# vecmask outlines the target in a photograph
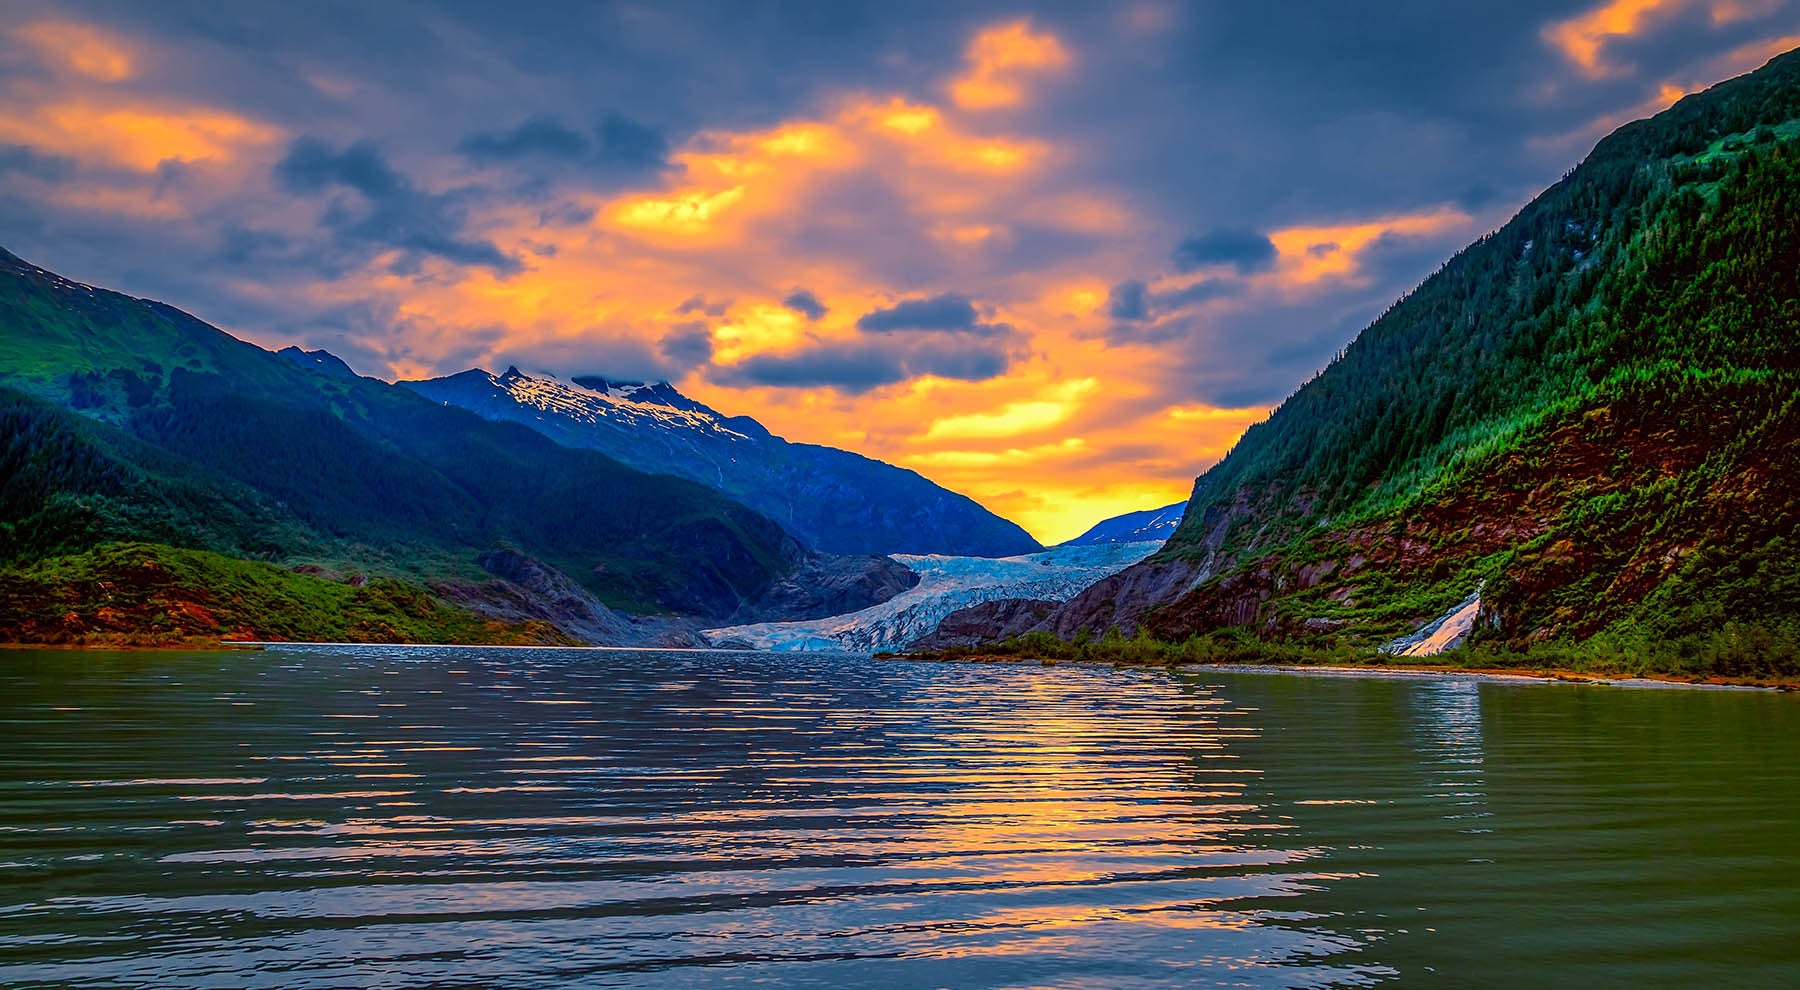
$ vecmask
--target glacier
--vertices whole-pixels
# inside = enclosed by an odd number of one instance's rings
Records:
[[[1061,547],[1037,553],[1001,558],[936,555],[892,555],[921,576],[919,584],[883,603],[856,612],[815,620],[750,624],[705,630],[706,637],[720,646],[741,644],[755,649],[777,651],[841,650],[855,652],[901,649],[932,632],[949,612],[995,599],[1014,598],[1065,601],[1096,582],[1141,560],[1162,546],[1161,540]]]

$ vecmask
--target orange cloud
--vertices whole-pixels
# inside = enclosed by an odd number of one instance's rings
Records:
[[[135,64],[130,47],[116,36],[86,24],[67,21],[36,21],[13,29],[10,34],[36,49],[45,60],[58,67],[70,69],[84,76],[108,83],[119,82],[132,77]]]
[[[1112,346],[1096,330],[1112,272],[1125,272],[1144,223],[1100,189],[1071,185],[1060,171],[1061,149],[1029,135],[984,132],[935,104],[891,95],[847,94],[820,113],[757,130],[704,132],[672,155],[678,165],[662,188],[591,198],[594,222],[554,225],[535,204],[491,204],[476,208],[471,229],[527,261],[525,271],[510,276],[429,266],[421,278],[378,272],[317,289],[311,308],[375,298],[391,299],[406,339],[387,369],[392,376],[436,373],[432,354],[469,354],[469,340],[487,340],[486,351],[457,361],[490,366],[531,354],[539,369],[571,374],[617,372],[612,354],[656,355],[670,339],[701,339],[712,360],[676,378],[682,391],[727,413],[751,413],[780,436],[842,446],[916,470],[1022,524],[1047,543],[1072,537],[1105,516],[1175,502],[1266,408],[1168,407],[1160,364],[1147,369],[1143,348]],[[880,262],[892,250],[895,270],[957,258],[955,281],[930,288],[977,293],[987,320],[1014,326],[1018,347],[1006,373],[980,382],[927,377],[862,390],[759,386],[714,373],[756,357],[857,342],[857,317],[928,290],[890,277]],[[1469,221],[1445,208],[1352,223],[1297,226],[1277,233],[1278,265],[1251,279],[1262,293],[1358,278],[1358,257],[1381,236],[1429,236]],[[987,248],[1023,226],[1057,226],[1098,236],[1093,254],[1032,268],[988,260]],[[1002,146],[1024,149],[1025,161],[1009,172],[970,166],[971,149]],[[811,320],[781,304],[796,285],[814,292],[827,311]],[[839,223],[854,246],[795,235],[796,225]],[[723,315],[675,311],[695,294],[733,302]]]
[[[1260,411],[1192,421],[1169,416],[1141,356],[1093,336],[1094,308],[1115,273],[1129,270],[1131,251],[1147,224],[1109,190],[1072,181],[1065,170],[1075,153],[1038,134],[1012,132],[965,110],[1018,105],[1032,80],[1071,61],[1061,42],[1021,21],[987,29],[970,41],[967,65],[925,92],[843,92],[770,127],[701,132],[673,151],[672,168],[636,188],[586,187],[578,176],[555,190],[556,204],[472,198],[465,207],[467,232],[522,260],[523,270],[507,275],[426,256],[399,270],[384,256],[341,278],[233,284],[240,297],[297,311],[374,311],[368,329],[347,329],[362,353],[385,355],[385,366],[361,369],[395,378],[515,362],[562,374],[667,372],[683,391],[729,414],[749,413],[791,440],[835,444],[927,473],[1053,542],[1075,535],[1103,516],[1175,501]],[[103,167],[33,191],[72,208],[181,224],[225,196],[237,196],[247,226],[271,230],[310,229],[312,207],[266,194],[271,161],[289,134],[236,111],[182,102],[138,81],[146,54],[93,33],[37,31],[29,44],[70,74],[51,96],[15,87],[0,104],[0,139]],[[724,374],[752,357],[870,342],[857,317],[900,301],[948,290],[975,296],[988,323],[1005,323],[1007,370],[984,381],[927,376],[877,387],[772,387]],[[1094,247],[1022,269],[1012,254],[1022,230],[1079,232]],[[204,183],[159,183],[156,167],[168,160],[208,165]],[[798,286],[813,292],[825,310],[808,318],[781,303]],[[455,178],[446,171],[409,175],[423,194]],[[701,294],[730,308],[677,313],[682,301]],[[945,332],[917,346],[953,348],[969,342]],[[108,77],[133,80],[128,99],[112,89]],[[672,341],[683,347],[681,361],[663,357]],[[312,78],[321,92],[349,92]]]
[[[1009,136],[974,136],[951,127],[937,107],[894,99],[887,101],[851,101],[838,114],[843,124],[863,130],[871,137],[885,138],[887,149],[905,155],[911,163],[958,171],[1012,173],[1032,168],[1046,160],[1050,150],[1045,143]]]
[[[946,487],[968,494],[1051,543],[1074,536],[1105,515],[1170,503],[1186,495],[1194,476],[1267,410],[1229,412],[1210,422],[1167,416],[1137,352],[1111,347],[1092,333],[1093,302],[1104,298],[1108,281],[1092,274],[1093,257],[1038,269],[984,266],[984,247],[1020,223],[1104,232],[1122,246],[1143,226],[1104,194],[1057,183],[1058,150],[1033,138],[966,131],[929,103],[863,95],[847,97],[828,113],[758,131],[703,134],[673,156],[681,165],[666,188],[600,201],[592,224],[550,228],[534,206],[494,206],[475,218],[482,234],[501,246],[544,243],[555,250],[527,256],[527,270],[504,279],[484,272],[406,280],[390,275],[331,288],[339,297],[311,304],[347,303],[373,292],[399,301],[407,348],[387,369],[392,376],[436,372],[424,358],[484,333],[492,355],[460,359],[489,366],[523,353],[545,354],[538,367],[567,374],[608,372],[607,349],[633,341],[650,353],[703,318],[714,369],[734,367],[750,357],[857,340],[856,318],[919,291],[887,281],[863,252],[811,247],[790,235],[790,224],[831,214],[833,182],[850,177],[858,191],[880,187],[900,211],[882,218],[899,226],[867,244],[875,255],[912,233],[966,261],[963,287],[994,307],[987,318],[1017,327],[1021,355],[1003,376],[982,382],[925,377],[865,391],[721,384],[703,367],[677,378],[681,390],[728,413],[749,413],[791,440],[834,444],[920,471]],[[961,150],[1002,141],[1038,150],[1036,164],[1008,174],[966,167]],[[780,304],[796,284],[811,290],[829,311],[812,321]],[[735,301],[724,316],[674,312],[680,302],[698,293]],[[865,238],[873,217],[852,200],[845,228]]]
[[[1120,233],[1136,222],[1128,210],[1101,194],[1056,192],[1046,198],[1037,184],[1062,157],[1049,142],[1014,134],[976,132],[951,122],[940,107],[895,96],[846,95],[815,119],[787,121],[761,131],[703,132],[671,157],[678,167],[665,189],[636,192],[596,205],[597,223],[602,229],[665,250],[705,252],[741,245],[771,224],[789,226],[797,217],[823,223],[844,204],[820,207],[843,178],[879,186],[921,220],[926,233],[945,250],[972,251],[1007,238],[1013,218],[1026,213],[1037,223],[1085,233]],[[846,226],[866,218],[844,213]]]
[[[1617,74],[1621,69],[1605,61],[1605,47],[1613,41],[1642,35],[1680,11],[1698,6],[1707,10],[1713,25],[1722,25],[1763,16],[1782,6],[1785,0],[1610,0],[1600,6],[1575,17],[1548,25],[1543,32],[1544,39],[1561,51],[1585,75],[1596,78]]]
[[[1033,74],[1061,69],[1071,61],[1068,52],[1053,34],[1035,31],[1028,20],[1017,20],[982,30],[970,43],[965,54],[968,67],[965,73],[949,83],[952,100],[962,109],[979,110],[1012,107],[1024,102],[1024,78]]]
[[[157,190],[131,187],[83,186],[51,184],[40,191],[45,199],[68,209],[160,221],[180,221],[189,215],[190,206],[174,196],[158,194]]]
[[[1149,390],[1139,391],[1128,384],[1126,368],[1094,353],[1088,363],[1105,367],[1106,395],[1097,390],[1080,410],[1064,419],[1038,444],[1018,444],[1008,437],[995,437],[988,446],[965,439],[949,447],[888,454],[887,458],[967,493],[1028,529],[1047,544],[1072,538],[1103,518],[1186,499],[1195,476],[1223,456],[1247,427],[1268,417],[1269,407],[1230,409],[1196,406],[1165,408]]]
[[[864,392],[722,384],[701,367],[676,381],[681,390],[727,413],[751,413],[778,434],[800,441],[834,444],[920,471],[939,483],[972,496],[1050,543],[1074,536],[1105,515],[1173,502],[1187,494],[1195,474],[1221,455],[1244,427],[1266,415],[1266,410],[1221,411],[1215,418],[1169,414],[1139,355],[1092,337],[1090,308],[1075,303],[1104,293],[1104,283],[1026,272],[1011,286],[994,282],[994,293],[1018,293],[991,317],[1017,326],[1030,351],[1002,377],[981,382],[926,377]],[[748,227],[716,242],[645,251],[604,225],[554,232],[537,227],[521,212],[484,231],[504,246],[527,234],[557,243],[554,254],[530,259],[527,271],[503,280],[486,273],[415,281],[394,276],[332,288],[345,302],[374,293],[400,300],[409,353],[388,368],[391,375],[437,372],[419,358],[465,343],[476,328],[503,328],[488,356],[463,360],[491,365],[525,352],[563,355],[539,366],[562,374],[605,373],[608,344],[637,339],[652,348],[702,314],[675,314],[675,305],[696,292],[734,301],[727,315],[705,319],[715,366],[729,367],[751,356],[856,338],[855,318],[909,293],[869,279],[857,259],[804,254],[792,244],[760,251],[757,230]],[[830,311],[814,322],[779,303],[796,282],[812,290]]]
[[[1082,398],[1097,387],[1098,382],[1091,377],[1062,384],[1048,397],[1010,403],[996,411],[960,414],[941,417],[932,421],[924,436],[924,440],[963,440],[981,438],[1011,438],[1019,435],[1040,432],[1062,424],[1076,411]]]
[[[1359,255],[1381,238],[1435,236],[1455,231],[1473,222],[1472,216],[1448,206],[1423,212],[1398,215],[1360,223],[1319,226],[1297,226],[1274,231],[1269,236],[1277,251],[1276,276],[1287,285],[1306,285],[1327,278],[1356,279],[1360,277]]]
[[[0,138],[87,162],[118,166],[145,172],[154,171],[163,161],[231,160],[248,146],[269,144],[283,135],[279,129],[229,112],[201,107],[145,107],[109,106],[83,102],[65,102],[16,113],[0,111]]]
[[[1732,77],[1759,67],[1775,56],[1800,46],[1800,35],[1789,35],[1756,41],[1739,47],[1692,68],[1684,80],[1663,80],[1655,83],[1655,91],[1640,102],[1622,110],[1604,114],[1573,130],[1561,134],[1531,139],[1527,144],[1539,153],[1560,155],[1590,147],[1599,139],[1628,122],[1652,116],[1668,108],[1685,96],[1705,88],[1709,81]]]
[[[725,364],[735,363],[752,354],[790,350],[807,339],[802,316],[783,306],[772,304],[759,304],[746,307],[745,311],[715,326],[711,333],[714,345],[713,360]]]
[[[1019,468],[1029,466],[1047,459],[1088,450],[1085,438],[1070,437],[1025,448],[1011,447],[1000,450],[977,450],[945,449],[907,455],[906,460],[909,464],[923,468],[974,468],[986,472],[996,467]]]
[[[617,224],[647,231],[677,234],[698,234],[707,232],[715,219],[743,198],[746,186],[736,185],[715,192],[687,191],[664,197],[646,197],[629,200],[616,205],[609,214]]]
[[[385,256],[340,279],[233,285],[240,296],[274,308],[378,312],[368,329],[349,330],[362,353],[385,355],[385,366],[361,369],[393,378],[516,362],[559,373],[650,374],[662,366],[684,392],[729,414],[749,413],[791,440],[838,445],[914,469],[1016,521],[1049,543],[1072,537],[1106,515],[1175,502],[1263,409],[1174,416],[1140,349],[1112,347],[1095,334],[1095,308],[1119,273],[1127,272],[1148,224],[1109,190],[1070,179],[1076,152],[1038,134],[1013,132],[964,110],[1017,104],[1033,76],[1068,65],[1070,55],[1055,38],[1020,22],[985,30],[970,43],[967,69],[921,93],[840,92],[805,114],[764,127],[702,132],[673,151],[671,169],[636,189],[588,188],[578,176],[555,190],[556,205],[473,198],[466,207],[467,230],[524,263],[508,275],[428,257],[397,270]],[[309,209],[266,193],[271,160],[288,136],[280,128],[222,108],[185,104],[136,83],[128,101],[113,93],[90,57],[79,81],[44,101],[17,89],[0,108],[0,138],[111,169],[36,190],[75,209],[182,223],[225,195],[251,204],[240,213],[251,227],[288,231],[311,223]],[[949,290],[972,295],[988,323],[1006,323],[1006,371],[984,381],[927,376],[877,387],[772,387],[724,374],[752,357],[869,342],[856,319],[898,301]],[[1067,230],[1093,246],[1022,268],[1014,239],[1044,228]],[[157,166],[169,160],[209,165],[206,183],[158,183]],[[813,292],[825,311],[804,316],[781,303],[798,286]],[[701,294],[730,308],[677,313],[682,301]],[[918,345],[953,348],[966,342],[947,332]],[[430,173],[411,173],[422,193],[438,193]],[[664,357],[672,341],[686,358]]]
[[[760,132],[706,132],[672,157],[679,169],[679,185],[662,192],[629,196],[605,205],[600,212],[602,223],[668,244],[700,246],[730,242],[740,237],[744,226],[757,218],[783,212],[824,173],[847,171],[861,163],[862,148],[842,119],[788,122]]]

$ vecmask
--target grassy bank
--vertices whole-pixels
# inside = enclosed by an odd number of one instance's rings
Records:
[[[543,622],[512,624],[491,621],[442,601],[417,585],[383,577],[355,585],[209,552],[147,543],[117,543],[0,572],[0,640],[21,644],[102,647],[207,647],[231,640],[490,644],[494,645],[567,644],[568,638]]]

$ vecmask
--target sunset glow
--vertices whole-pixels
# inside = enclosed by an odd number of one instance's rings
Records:
[[[1465,135],[1433,109],[1371,103],[1344,109],[1383,135],[1346,144],[1299,107],[1229,82],[1157,87],[1183,102],[1149,106],[1147,82],[1187,72],[1182,39],[1207,36],[1205,15],[1152,4],[1068,18],[973,18],[922,31],[855,36],[853,66],[789,58],[781,69],[720,48],[714,72],[633,77],[622,68],[578,92],[556,90],[531,59],[462,27],[464,59],[424,86],[297,39],[276,59],[226,57],[207,40],[118,15],[47,10],[12,27],[0,114],[0,165],[16,211],[4,245],[81,277],[164,298],[263,346],[328,347],[363,373],[391,379],[515,365],[538,373],[664,379],[728,415],[750,415],[791,440],[836,445],[919,471],[1055,543],[1112,514],[1181,500],[1198,474],[1439,260],[1502,221],[1603,131],[1792,43],[1800,28],[1786,3],[1613,0],[1520,28],[1514,44],[1541,63],[1540,85],[1507,96],[1533,114],[1531,128],[1504,134],[1505,165],[1432,173]],[[124,225],[148,247],[104,264],[87,225]],[[1710,45],[1677,64],[1636,45],[1681,29]],[[652,41],[681,33],[647,15],[629,27]],[[1174,124],[1170,113],[1217,112],[1212,123]],[[1236,66],[1249,88],[1264,70]]]

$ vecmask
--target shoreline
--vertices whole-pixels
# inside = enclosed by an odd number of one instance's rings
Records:
[[[1734,690],[1800,694],[1800,680],[1717,677],[1698,679],[1662,674],[1609,674],[1548,667],[1505,668],[1415,664],[1319,664],[1223,662],[1137,663],[1103,659],[1065,659],[996,654],[950,656],[879,651],[865,656],[877,661],[1061,665],[1066,664],[1108,665],[1115,668],[1156,669],[1195,674],[1209,672],[1337,677],[1412,678],[1460,678],[1495,683],[1525,682],[1650,689]],[[769,651],[706,648],[428,643],[359,643],[353,642],[208,640],[195,643],[131,644],[0,642],[0,651],[23,650],[113,652],[257,652],[272,648],[293,647],[520,650],[560,650],[588,652],[782,653]]]
[[[321,647],[344,648],[525,650],[555,650],[597,652],[723,652],[738,653],[759,651],[708,648],[530,644],[358,642],[352,641],[254,641],[209,639],[192,642],[144,644],[0,642],[0,651],[11,650],[110,652],[258,652],[273,648],[304,648]]]
[[[1766,682],[1724,679],[1697,681],[1657,675],[1629,675],[1613,676],[1564,670],[1517,670],[1455,667],[1320,665],[1219,663],[1182,665],[1171,669],[1186,672],[1222,671],[1232,673],[1295,674],[1331,677],[1366,677],[1404,679],[1449,678],[1496,683],[1520,682],[1656,689],[1695,689],[1704,690],[1790,692],[1800,691],[1800,685],[1792,682]]]
[[[955,657],[895,653],[877,658],[915,662],[1036,664],[1047,666],[1066,664],[1099,664],[1128,669],[1161,669],[1184,673],[1226,672],[1255,674],[1406,679],[1419,678],[1452,678],[1497,683],[1517,682],[1650,689],[1679,689],[1757,691],[1777,693],[1800,693],[1800,681],[1718,677],[1701,680],[1652,673],[1611,675],[1560,668],[1505,668],[1407,664],[1314,664],[1221,662],[1217,663],[1195,662],[1172,664],[1132,663],[1101,659],[1079,660],[986,654]]]
[[[0,642],[0,651],[54,651],[58,650],[96,652],[170,652],[175,651],[198,652],[252,652],[264,648],[259,645],[239,645],[217,640],[199,640],[193,642],[130,644],[83,642],[42,643],[38,642]]]

